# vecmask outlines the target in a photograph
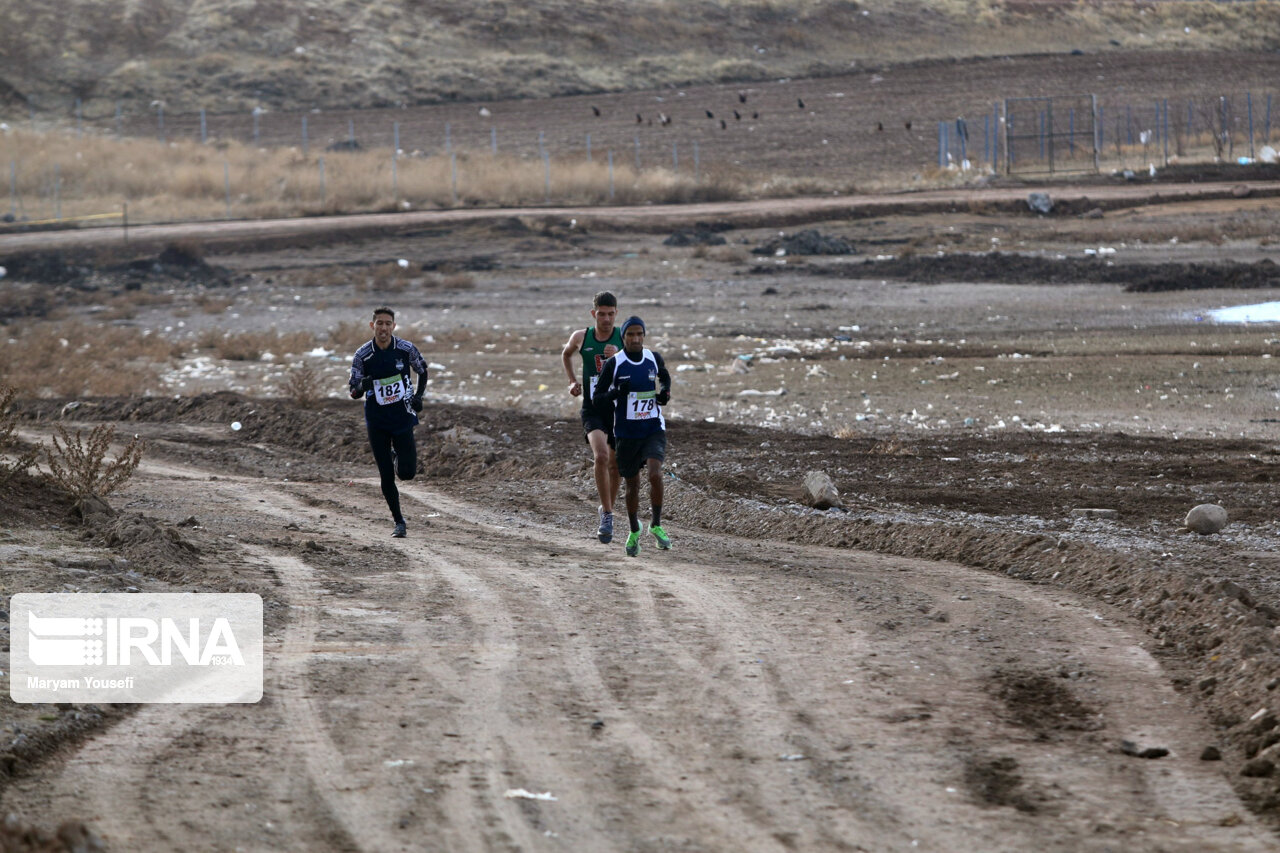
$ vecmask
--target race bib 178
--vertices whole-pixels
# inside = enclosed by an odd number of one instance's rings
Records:
[[[657,391],[651,390],[640,392],[630,392],[627,398],[626,415],[627,419],[635,421],[652,419],[658,415],[658,407],[655,397]]]

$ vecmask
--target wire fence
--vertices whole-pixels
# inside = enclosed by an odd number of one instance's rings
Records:
[[[1013,98],[992,105],[991,113],[983,117],[980,131],[981,151],[970,140],[970,122],[963,118],[938,123],[938,167],[953,169],[977,169],[1024,175],[1087,172],[1118,169],[1167,167],[1174,162],[1228,162],[1244,164],[1276,161],[1276,130],[1273,126],[1273,94],[1245,94],[1192,98],[1159,98],[1145,104],[1105,103],[1096,95]]]
[[[524,161],[523,171],[538,176],[536,189],[526,189],[520,203],[554,203],[581,200],[581,177],[571,173],[573,164],[592,164],[601,187],[588,201],[631,203],[640,200],[624,186],[646,171],[666,171],[699,186],[733,155],[694,130],[667,129],[667,115],[637,116],[631,131],[617,126],[596,132],[561,126],[538,127],[547,117],[531,109],[501,127],[488,119],[486,107],[465,106],[473,118],[454,121],[418,116],[389,120],[387,110],[304,112],[171,113],[158,101],[147,112],[116,110],[112,116],[89,121],[76,101],[68,131],[78,137],[97,136],[194,142],[215,152],[231,141],[265,151],[288,149],[302,154],[275,183],[288,186],[286,196],[304,212],[329,212],[336,186],[364,180],[369,203],[360,209],[383,208],[416,192],[415,204],[445,207],[476,203],[478,155]],[[986,113],[937,122],[937,169],[1031,175],[1162,167],[1174,162],[1250,162],[1274,158],[1273,95],[1247,92],[1215,96],[1152,98],[1140,103],[1125,102],[1114,94],[1016,98],[991,103]],[[116,214],[79,203],[85,183],[71,163],[34,166],[16,157],[6,157],[0,134],[0,169],[8,168],[8,212],[0,200],[0,222],[31,223]],[[262,216],[264,177],[261,170],[227,161],[203,192],[205,219]],[[381,158],[376,167],[363,176],[350,175],[344,154]],[[418,161],[436,160],[430,189],[424,191]],[[858,145],[885,144],[884,135],[867,140],[840,139],[851,151]],[[137,222],[160,221],[139,203],[133,213]],[[830,137],[848,137],[833,116]],[[694,200],[688,195],[657,200]]]

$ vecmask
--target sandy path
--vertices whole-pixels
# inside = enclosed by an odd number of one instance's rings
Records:
[[[526,517],[414,484],[404,494],[435,517],[404,541],[390,540],[373,480],[337,492],[331,484],[267,483],[172,465],[146,466],[156,494],[231,529],[278,530],[290,520],[323,549],[314,559],[277,543],[247,546],[244,561],[280,587],[289,621],[269,649],[266,697],[255,706],[149,706],[6,792],[4,807],[43,819],[86,818],[116,849],[605,850],[689,849],[1000,850],[1265,850],[1274,839],[1247,814],[1215,764],[1197,760],[1211,735],[1141,647],[1141,632],[1060,592],[964,567],[828,549],[675,529],[676,549],[665,554],[646,546],[638,560]],[[1147,761],[1119,753],[1121,738],[1170,749],[1169,757]],[[554,800],[507,797],[519,788]]]

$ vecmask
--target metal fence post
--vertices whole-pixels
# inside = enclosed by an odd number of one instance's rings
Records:
[[[1163,164],[1167,167],[1169,163],[1169,133],[1168,110],[1168,101],[1166,97],[1163,101],[1162,117],[1163,123]]]
[[[694,179],[695,185],[699,182],[700,176],[700,167],[699,148],[698,141],[695,139],[693,143],[694,171]]]
[[[1254,130],[1251,92],[1246,91],[1248,124],[1250,160],[1255,159]]]
[[[676,141],[673,141],[672,145],[672,149],[673,171],[678,172],[679,167],[678,164],[678,146]]]
[[[392,176],[392,196],[394,201],[398,196],[398,156],[396,151],[393,151],[391,168]]]
[[[83,137],[82,99],[77,97],[75,101],[75,109],[77,133],[77,137]]]
[[[457,157],[456,153],[450,153],[451,169],[451,188],[452,202],[455,207],[458,206],[458,197],[457,186],[458,178]]]
[[[54,171],[53,190],[55,213],[55,218],[59,223],[61,220],[60,183],[60,164],[54,164]]]
[[[609,187],[609,197],[612,201],[615,195],[614,172],[613,151],[609,148],[608,153],[608,165]]]
[[[998,102],[993,104],[992,127],[992,146],[991,157],[993,174],[999,172],[999,155],[998,151],[999,147],[1000,132],[1000,107]],[[1007,139],[1006,141],[1006,151],[1007,149]]]
[[[348,142],[355,142],[356,138],[354,128],[354,119],[348,119]]]
[[[490,137],[491,135],[491,151],[494,156],[497,156],[498,152],[498,144],[496,127],[491,127]]]
[[[327,202],[325,171],[325,160],[321,156],[318,161],[320,198],[323,207]]]
[[[226,218],[231,220],[231,192],[229,174],[229,161],[224,160],[224,186],[226,213]]]
[[[1093,163],[1095,173],[1100,171],[1100,152],[1102,145],[1102,109],[1097,105],[1097,95],[1091,95],[1090,100],[1092,117],[1094,124]]]
[[[207,144],[207,124],[206,109],[202,107],[200,110],[200,122],[201,144]]]
[[[17,165],[16,160],[11,159],[10,166],[10,217],[16,220],[17,210]]]
[[[635,169],[638,173],[641,169],[640,142],[638,133],[634,138]]]
[[[592,141],[591,134],[589,131],[586,135],[586,155],[588,163],[592,162]]]
[[[544,150],[542,155],[544,163],[544,190],[545,202],[549,204],[551,192],[550,173],[550,163],[549,154]]]
[[[302,151],[305,156],[308,152],[309,148],[308,131],[308,118],[305,114],[301,119],[301,135]]]
[[[451,129],[451,125],[446,122],[445,129],[445,154],[452,154]]]
[[[393,122],[393,149],[398,156],[401,147],[400,142],[400,125],[398,121]]]

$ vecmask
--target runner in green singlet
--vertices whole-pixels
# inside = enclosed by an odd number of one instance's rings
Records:
[[[572,334],[562,350],[562,361],[571,396],[583,398],[581,419],[586,440],[592,450],[594,462],[594,477],[599,498],[597,538],[603,543],[610,543],[613,532],[613,509],[620,483],[611,424],[589,405],[590,392],[604,362],[622,348],[621,333],[614,327],[617,311],[617,298],[607,290],[595,294],[591,314],[595,322],[593,327],[577,330]],[[575,377],[572,360],[575,353],[582,358],[581,379]]]

